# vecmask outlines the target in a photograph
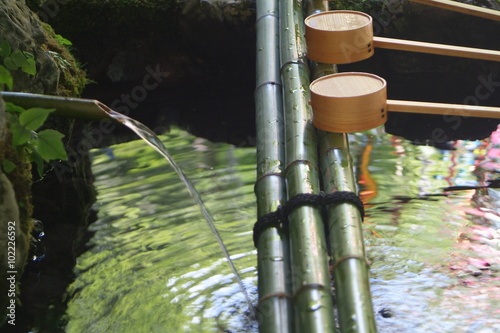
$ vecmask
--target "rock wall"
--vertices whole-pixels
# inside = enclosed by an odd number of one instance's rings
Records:
[[[36,174],[32,175],[29,157],[22,149],[13,150],[10,135],[6,130],[6,118],[3,102],[0,97],[0,165],[5,158],[16,163],[16,168],[10,173],[0,172],[0,259],[3,275],[6,271],[5,252],[8,247],[7,230],[9,222],[15,221],[16,245],[16,302],[16,332],[28,332],[35,323],[40,327],[40,318],[46,317],[47,309],[58,302],[62,303],[62,293],[72,277],[72,267],[76,253],[74,240],[81,236],[88,223],[89,207],[92,203],[93,188],[88,180],[89,164],[85,154],[74,164],[75,168],[68,177],[59,179],[54,172],[54,165],[46,164],[43,180]],[[38,16],[27,7],[24,0],[0,0],[0,42],[6,38],[13,51],[19,50],[33,54],[36,65],[36,75],[31,75],[19,70],[11,72],[14,83],[13,91],[17,91],[68,96],[75,96],[80,93],[87,81],[85,74],[66,48],[59,43],[52,28],[39,20]],[[39,262],[27,261],[31,243],[35,240],[31,235],[35,219],[41,220],[45,227],[47,236],[44,242],[48,259]],[[73,133],[84,125],[69,119],[50,118],[43,126],[56,129],[66,134],[67,139],[73,138]],[[0,325],[4,319],[4,310],[12,298],[6,293],[11,284],[1,275],[0,288],[0,305],[2,309]],[[69,232],[63,225],[69,221],[76,226]],[[83,183],[68,181],[67,178],[86,179]],[[6,331],[14,327],[5,324],[0,331]],[[41,198],[51,198],[51,205],[47,205]],[[66,140],[66,145],[70,147],[75,141]],[[69,199],[82,200],[77,204],[71,203]],[[68,193],[72,193],[71,197],[64,197]],[[31,252],[36,249],[31,245]],[[33,176],[36,182],[33,186]]]
[[[0,265],[1,269],[0,274],[0,305],[2,309],[0,313],[1,318],[0,323],[6,318],[7,311],[7,307],[12,299],[15,301],[15,292],[18,287],[17,281],[19,281],[27,258],[27,248],[28,244],[27,235],[22,232],[18,205],[12,184],[0,168]],[[5,105],[0,97],[0,162],[5,153],[5,142],[7,139],[7,125],[5,119]],[[19,272],[12,274],[7,272],[9,271]]]

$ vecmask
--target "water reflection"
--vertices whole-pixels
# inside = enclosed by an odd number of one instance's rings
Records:
[[[396,137],[374,133],[353,135],[351,139],[351,151],[356,162],[361,194],[367,205],[365,232],[367,250],[372,266],[372,288],[380,333],[405,332],[500,332],[500,220],[499,215],[500,191],[493,189],[443,192],[442,188],[455,185],[485,185],[487,179],[494,179],[500,167],[500,144],[493,142],[459,142],[454,150],[444,151],[430,147],[416,146]],[[248,307],[218,245],[186,189],[165,161],[144,143],[137,141],[93,151],[93,169],[99,194],[99,221],[92,226],[94,234],[87,252],[78,259],[77,279],[70,289],[67,332],[257,332],[257,326],[248,312]],[[215,144],[177,130],[161,137],[175,159],[195,184],[214,219],[247,289],[256,302],[256,258],[251,231],[256,216],[253,189],[255,178],[255,151],[251,148],[237,148],[224,144]]]
[[[493,189],[443,193],[442,188],[454,185],[486,185],[486,180],[495,178],[496,169],[480,170],[481,161],[489,166],[500,161],[497,156],[485,162],[485,153],[496,147],[496,142],[458,142],[452,150],[439,150],[433,147],[415,146],[396,137],[358,134],[352,137],[352,151],[359,162],[360,188],[368,207],[365,222],[367,251],[372,264],[372,289],[379,332],[500,332],[500,236],[498,232],[499,208],[498,203],[485,205],[485,201],[490,202],[492,193],[500,193]],[[485,216],[484,207],[490,215]]]
[[[213,332],[229,330],[243,332],[255,331],[255,326],[248,312],[248,305],[217,243],[198,208],[194,205],[189,193],[165,160],[140,140],[93,152],[93,170],[99,195],[98,199],[99,219],[92,227],[94,234],[89,251],[79,258],[77,266],[77,279],[70,289],[73,295],[68,308],[69,321],[67,332]],[[249,291],[256,296],[255,253],[252,242],[251,229],[255,216],[253,186],[255,175],[255,158],[253,149],[235,149],[229,145],[212,143],[189,135],[179,130],[175,130],[161,138],[167,143],[174,158],[195,185],[215,219],[219,231]]]

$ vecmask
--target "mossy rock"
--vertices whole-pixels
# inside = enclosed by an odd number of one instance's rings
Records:
[[[13,50],[19,50],[33,54],[35,58],[37,70],[37,75],[30,75],[21,71],[13,71],[14,85],[14,91],[21,91],[46,94],[55,94],[67,96],[76,96],[81,92],[87,81],[85,75],[74,58],[65,47],[59,44],[53,30],[47,25],[42,23],[34,13],[22,1],[10,0],[5,0],[0,8],[0,36],[8,41]]]
[[[58,38],[50,26],[40,21],[37,16],[26,6],[24,1],[10,0],[3,0],[0,9],[0,35],[2,40],[7,40],[13,51],[18,50],[32,54],[36,63],[36,75],[31,75],[19,70],[11,72],[14,82],[13,91],[19,91],[52,95],[73,96],[78,96],[88,81],[84,72],[66,47],[60,43]],[[13,148],[10,134],[6,129],[6,121],[4,105],[0,97],[0,166],[5,159],[12,162],[17,166],[8,174],[0,172],[0,225],[2,229],[0,235],[4,236],[8,226],[3,224],[15,221],[16,233],[16,266],[17,276],[16,281],[22,284],[16,284],[16,298],[22,299],[26,286],[21,282],[24,277],[20,275],[26,270],[25,264],[27,260],[30,244],[32,239],[31,232],[33,224],[32,185],[32,170],[28,155],[22,148],[17,150]],[[70,137],[70,126],[74,126],[74,121],[54,119],[50,120],[52,128],[62,129]],[[7,249],[7,239],[0,237],[2,269],[2,274],[6,273],[5,266],[5,259],[3,251]],[[3,310],[6,301],[8,301],[4,276],[2,276],[0,302]],[[22,305],[18,304],[18,311]],[[53,186],[52,191],[57,188]]]

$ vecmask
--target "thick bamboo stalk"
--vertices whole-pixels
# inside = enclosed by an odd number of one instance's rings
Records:
[[[476,16],[492,20],[500,21],[500,12],[496,10],[481,7],[458,2],[454,1],[444,0],[410,0],[410,1],[431,6],[453,11],[459,12],[464,14]]]
[[[335,286],[336,302],[340,332],[353,332],[373,333],[377,332],[369,283],[369,269],[366,263],[360,213],[353,205],[347,203],[328,207],[327,216],[334,271],[333,276]],[[327,193],[338,191],[356,191],[356,185],[352,161],[349,151],[349,142],[346,134],[319,131],[320,141],[320,166],[322,175],[323,190]],[[334,73],[338,70],[335,65],[313,63],[313,78],[316,79],[322,76]],[[327,5],[315,4],[312,0],[307,12],[311,14],[316,10],[323,11],[328,9]]]
[[[452,104],[444,103],[422,102],[399,100],[387,100],[387,110],[394,112],[403,112],[424,114],[447,115],[452,115],[472,117],[495,118],[500,118],[500,107],[493,107],[472,105]]]
[[[332,253],[333,273],[340,328],[340,332],[373,333],[377,331],[373,309],[369,280],[369,268],[367,264],[363,238],[363,232],[360,213],[354,205],[347,203],[328,207],[328,226],[330,237],[330,245]],[[321,132],[320,137],[320,150],[322,177],[324,189],[327,194],[336,191],[356,191],[356,184],[353,171],[352,159],[350,155],[347,135]]]
[[[495,61],[500,61],[500,51],[467,47],[432,43],[407,40],[379,37],[373,37],[374,46],[377,48],[382,48],[396,50],[415,52],[432,54],[468,58]]]
[[[301,1],[281,0],[279,9],[280,15],[281,68],[285,111],[286,155],[286,171],[287,189],[289,198],[301,193],[319,193],[317,158],[317,145],[316,132],[312,124],[312,111],[308,103],[309,97],[309,72],[304,58],[305,52],[304,27]],[[335,328],[326,243],[320,209],[310,206],[301,206],[289,213],[289,222],[292,286],[294,294],[295,328],[297,332],[334,332]]]
[[[37,107],[51,109],[56,109],[53,114],[56,115],[65,117],[78,118],[90,120],[94,120],[108,117],[107,113],[103,110],[108,109],[103,103],[96,100],[89,99],[71,98],[37,94],[14,92],[0,92],[0,94],[4,100],[20,106],[27,109],[28,108]]]
[[[257,199],[257,213],[258,217],[274,211],[286,202],[286,191],[285,180],[282,174],[284,167],[284,130],[281,85],[279,69],[279,34],[278,5],[277,0],[257,0],[257,19],[256,23],[257,37],[256,89],[255,94],[256,109],[257,153],[257,180],[255,188],[255,192]],[[288,239],[287,234],[282,230],[273,227],[267,229],[260,234],[257,245],[258,252],[259,296],[260,301],[258,305],[257,317],[260,333],[290,333],[292,328],[291,282],[289,276],[289,262]]]

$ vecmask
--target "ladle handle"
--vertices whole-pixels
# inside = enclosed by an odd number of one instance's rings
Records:
[[[489,118],[500,118],[500,108],[498,107],[477,106],[473,105],[450,104],[444,103],[421,102],[398,100],[387,100],[387,111],[398,112],[404,112],[425,114],[446,115]]]
[[[436,7],[453,11],[459,12],[464,14],[476,16],[492,20],[500,21],[500,11],[495,10],[467,4],[453,1],[445,0],[410,0],[410,1],[422,4]]]
[[[466,47],[442,44],[406,40],[381,37],[373,37],[374,47],[381,48],[399,50],[405,51],[425,53],[450,56],[469,58],[496,61],[500,61],[500,51]]]

